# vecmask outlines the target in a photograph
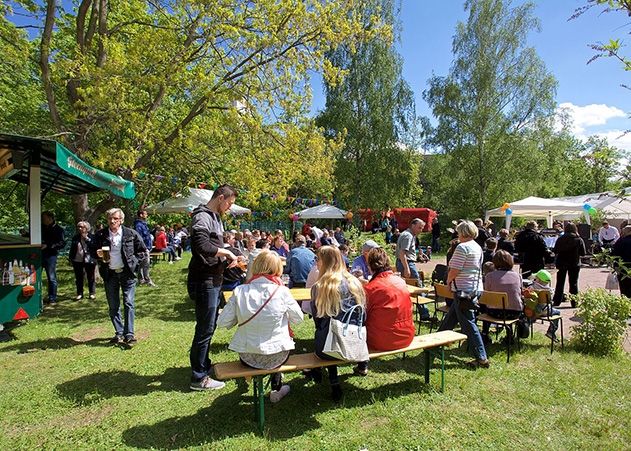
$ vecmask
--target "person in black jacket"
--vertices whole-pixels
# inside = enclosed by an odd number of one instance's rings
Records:
[[[613,247],[611,255],[619,258],[627,271],[623,271],[618,262],[614,266],[617,270],[618,278],[621,294],[631,299],[631,226],[627,225],[621,228],[621,238],[617,240]]]
[[[545,267],[545,258],[548,252],[543,236],[537,230],[537,225],[536,221],[530,221],[525,224],[525,229],[516,235],[515,244],[515,250],[519,254],[521,263],[520,267],[523,277],[527,277]]]
[[[485,248],[485,244],[487,239],[492,238],[488,232],[484,227],[484,224],[481,218],[478,218],[473,221],[478,230],[478,235],[475,239],[475,242],[483,249]]]
[[[221,216],[229,210],[237,196],[237,191],[229,185],[222,185],[215,190],[211,199],[206,205],[201,205],[192,212],[191,245],[192,256],[189,266],[187,285],[189,296],[195,303],[196,324],[194,336],[190,352],[190,359],[192,371],[190,389],[198,391],[221,389],[226,385],[209,377],[211,362],[209,355],[210,343],[215,330],[224,270],[237,265],[238,257],[224,247],[223,236],[224,231]]]
[[[134,325],[135,313],[135,305],[136,271],[140,261],[148,256],[146,247],[140,235],[133,229],[122,225],[125,216],[122,210],[118,208],[112,208],[106,212],[109,226],[96,232],[95,239],[99,264],[99,272],[104,282],[106,296],[108,301],[110,317],[115,330],[115,336],[109,341],[114,344],[124,343],[130,347],[136,344]],[[121,320],[120,307],[120,296],[122,290],[125,321]],[[103,246],[109,247],[109,251],[104,251]]]
[[[513,255],[515,252],[515,247],[513,242],[509,240],[509,231],[506,228],[500,229],[499,233],[498,246],[497,245],[498,250],[506,250],[509,254]]]
[[[87,278],[90,299],[95,299],[95,271],[97,258],[95,237],[90,232],[91,227],[89,223],[85,221],[80,221],[77,225],[78,232],[72,239],[69,254],[69,258],[74,270],[77,293],[76,301],[83,299],[84,293],[84,271]]]
[[[554,252],[556,256],[556,266],[558,270],[556,278],[556,286],[553,301],[554,306],[559,306],[564,299],[564,289],[566,274],[569,276],[569,288],[570,294],[578,294],[578,282],[580,267],[580,257],[586,254],[585,245],[583,239],[578,235],[577,226],[573,223],[567,223],[564,228],[564,234],[557,239],[554,248]],[[575,301],[571,301],[572,308],[575,308]]]
[[[64,231],[55,221],[55,216],[53,212],[49,211],[42,212],[42,262],[47,276],[48,284],[48,301],[51,305],[55,305],[57,301],[57,290],[58,286],[56,274],[56,267],[58,254],[65,246]]]

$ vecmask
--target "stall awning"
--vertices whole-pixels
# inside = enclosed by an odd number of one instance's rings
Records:
[[[44,192],[51,191],[71,195],[93,192],[105,189],[122,198],[131,199],[135,197],[135,188],[134,183],[123,178],[92,167],[59,143],[51,140],[38,139],[14,135],[0,134],[0,178],[8,178],[25,184],[29,184],[29,166],[39,164],[41,171],[41,187]]]

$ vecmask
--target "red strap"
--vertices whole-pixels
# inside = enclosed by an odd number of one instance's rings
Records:
[[[237,325],[240,327],[246,324],[250,321],[256,316],[257,316],[260,311],[265,307],[276,293],[280,287],[281,286],[277,286],[276,288],[265,302],[250,318],[243,322]]]

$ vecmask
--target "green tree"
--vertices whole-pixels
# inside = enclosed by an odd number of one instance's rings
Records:
[[[335,175],[336,195],[348,205],[380,209],[411,205],[418,193],[418,185],[412,182],[418,177],[418,159],[416,155],[416,117],[413,93],[402,76],[402,59],[393,47],[393,39],[380,37],[363,43],[351,43],[339,47],[328,54],[328,60],[332,65],[345,71],[345,78],[340,84],[333,80],[325,84],[326,106],[317,121],[330,137],[344,138],[344,144],[336,158]],[[369,28],[376,15],[394,31],[394,39],[398,39],[398,10],[392,0],[364,0],[362,10],[364,27]]]
[[[301,116],[310,100],[308,70],[322,71],[327,79],[339,79],[340,71],[324,59],[324,54],[342,43],[361,42],[385,31],[376,19],[367,29],[359,10],[360,0],[329,1],[223,0],[80,0],[69,10],[66,3],[56,0],[21,0],[16,2],[33,12],[32,25],[42,31],[32,42],[3,15],[2,27],[14,48],[30,48],[30,58],[38,63],[37,80],[41,83],[37,94],[46,100],[45,108],[30,105],[25,114],[34,118],[43,110],[50,118],[42,127],[42,134],[55,134],[70,148],[90,163],[138,182],[141,199],[148,199],[160,192],[178,190],[198,175],[212,174],[214,181],[234,181],[228,177],[240,159],[255,158],[260,169],[269,164],[267,153],[258,154],[257,141],[277,141],[275,158],[282,161],[296,149],[292,146],[299,141],[308,152],[328,149],[310,139],[317,131],[311,125],[289,120]],[[73,198],[75,216],[92,220],[106,208],[121,201],[110,195],[95,204],[89,204],[87,195]],[[241,148],[230,148],[234,132],[251,139],[246,156]],[[275,180],[286,188],[296,181],[279,178]],[[164,178],[148,177],[160,173]]]
[[[534,50],[526,45],[527,34],[539,26],[538,20],[533,16],[534,8],[530,2],[512,8],[506,0],[469,0],[464,5],[469,14],[467,22],[458,24],[453,43],[454,60],[449,75],[432,77],[424,95],[439,123],[430,130],[427,144],[446,156],[448,173],[443,179],[443,194],[449,205],[448,213],[455,216],[482,214],[488,209],[520,195],[537,175],[541,162],[538,144],[529,139],[533,127],[537,127],[541,120],[551,117],[555,105],[554,98],[556,82]]]

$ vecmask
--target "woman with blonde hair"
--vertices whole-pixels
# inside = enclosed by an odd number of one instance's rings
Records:
[[[249,367],[260,369],[274,369],[285,363],[291,350],[296,347],[289,333],[289,325],[302,322],[303,315],[299,305],[292,296],[288,288],[284,286],[280,278],[283,268],[280,257],[273,251],[263,250],[254,260],[252,267],[253,276],[247,284],[237,286],[217,320],[217,327],[230,328],[237,325],[237,330],[230,343],[229,349],[238,352],[242,363]],[[290,390],[289,385],[282,385],[282,373],[273,373],[270,378],[272,390],[270,400],[275,403],[281,400]]]
[[[311,292],[312,308],[316,328],[315,333],[315,352],[318,357],[329,360],[333,359],[322,352],[328,335],[331,318],[342,320],[345,313],[355,305],[365,306],[365,293],[361,283],[356,277],[349,273],[339,250],[332,246],[323,246],[319,249],[317,262],[319,273],[319,279],[313,287]],[[342,394],[337,371],[337,366],[328,366],[328,371],[333,400],[337,402],[341,400]],[[363,313],[356,310],[350,318],[351,324],[359,324],[360,319],[363,323]],[[314,369],[305,373],[317,381],[322,379],[320,369]]]

